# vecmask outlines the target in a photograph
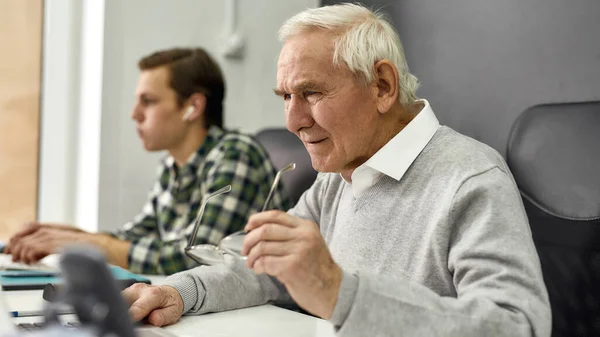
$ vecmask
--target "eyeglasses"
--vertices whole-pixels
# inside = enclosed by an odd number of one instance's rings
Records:
[[[238,231],[225,237],[220,241],[218,246],[208,244],[194,245],[200,225],[200,221],[203,215],[206,205],[210,199],[217,196],[231,191],[231,185],[228,185],[210,194],[205,198],[196,218],[194,228],[191,236],[185,249],[185,254],[199,264],[212,265],[224,262],[224,254],[229,254],[241,259],[245,260],[246,256],[241,256],[241,251],[243,240],[246,234],[246,231]],[[290,163],[285,167],[278,171],[263,206],[262,211],[266,211],[274,194],[282,174],[295,169],[296,163]]]

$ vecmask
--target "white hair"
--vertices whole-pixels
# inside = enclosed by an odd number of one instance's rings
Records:
[[[279,30],[279,40],[284,42],[295,36],[315,28],[327,30],[338,34],[334,39],[334,49],[333,64],[339,66],[343,61],[349,70],[368,84],[376,77],[374,66],[376,62],[386,59],[393,63],[399,74],[399,102],[405,106],[417,100],[416,92],[419,85],[418,79],[410,73],[400,39],[392,25],[387,21],[382,13],[372,11],[359,4],[344,3],[306,10],[288,19]]]

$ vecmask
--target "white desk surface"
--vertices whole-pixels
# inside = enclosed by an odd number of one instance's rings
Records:
[[[178,336],[217,337],[237,336],[254,337],[285,336],[294,337],[331,337],[335,336],[332,325],[327,321],[274,306],[270,305],[264,305],[255,307],[197,316],[184,316],[175,324],[164,328]],[[44,302],[41,290],[32,290],[28,291],[4,291],[3,296],[10,311],[42,310]],[[15,323],[34,322],[40,322],[42,317],[21,317],[15,319]],[[149,276],[153,284],[161,284],[165,277]]]

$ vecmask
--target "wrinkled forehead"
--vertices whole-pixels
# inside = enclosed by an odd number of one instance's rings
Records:
[[[335,72],[341,70],[334,67],[333,60],[333,41],[331,37],[321,33],[304,33],[293,37],[287,40],[284,44],[279,55],[277,66],[277,79],[278,85],[282,85],[287,81],[301,78],[319,76],[332,76]]]
[[[308,58],[325,59],[329,62],[333,62],[334,41],[335,35],[319,30],[313,30],[311,31],[303,32],[289,38],[283,44],[278,60],[278,64],[287,62],[291,59],[296,60]]]

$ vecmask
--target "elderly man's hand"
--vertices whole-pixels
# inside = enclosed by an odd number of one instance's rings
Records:
[[[247,256],[246,265],[257,273],[265,273],[275,277],[285,285],[292,298],[304,309],[320,317],[327,319],[331,317],[336,303],[343,272],[334,261],[322,237],[318,227],[314,222],[292,216],[281,211],[268,211],[251,216],[245,229],[248,233],[243,241],[242,254]]]
[[[122,291],[122,295],[130,307],[129,312],[131,319],[135,322],[147,317],[147,322],[158,327],[176,323],[183,314],[184,304],[180,294],[175,288],[168,286],[151,286],[141,283],[137,283]]]

